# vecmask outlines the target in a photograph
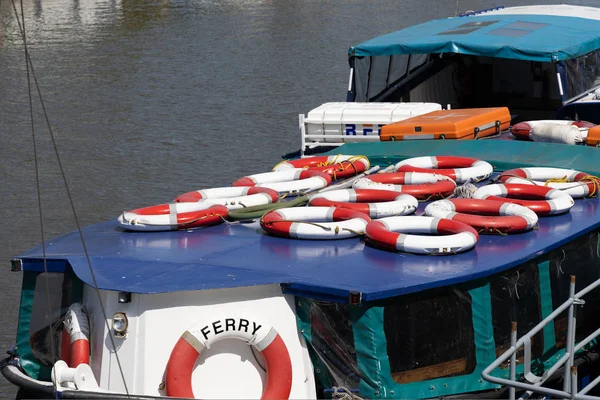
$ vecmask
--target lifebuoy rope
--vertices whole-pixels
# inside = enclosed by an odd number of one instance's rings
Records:
[[[339,166],[337,170],[335,168],[333,171],[333,179],[337,181],[337,171],[342,172],[346,169],[349,169],[351,166],[354,171],[356,176],[359,172],[355,165],[355,160],[349,160],[347,161],[347,165],[346,167],[343,163],[339,163]]]
[[[341,163],[337,160],[343,155],[338,153],[332,161],[327,161],[316,164],[314,167],[320,167],[332,165],[339,163]],[[343,161],[346,161],[350,163],[353,163],[359,160],[364,159],[368,161],[368,157],[367,157],[363,155],[357,155],[350,157]],[[286,163],[290,160],[283,160],[274,166],[273,169],[274,170],[281,165]],[[312,167],[302,167],[306,169],[311,168]]]

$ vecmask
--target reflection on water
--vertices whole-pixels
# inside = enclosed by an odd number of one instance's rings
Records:
[[[418,22],[454,14],[456,4],[437,3],[435,8],[417,1],[371,0],[45,0],[24,0],[26,30],[35,67],[81,225],[87,225],[116,217],[124,210],[171,201],[176,195],[196,189],[225,186],[241,176],[266,171],[278,162],[280,155],[298,148],[297,117],[322,103],[344,100],[347,82],[347,48],[364,40]],[[4,223],[0,243],[0,265],[40,242],[23,49],[10,1],[0,1],[0,175],[1,219]],[[34,102],[45,232],[47,238],[76,229],[38,101]],[[0,350],[14,344],[20,276],[1,268],[0,277],[5,286],[2,294]],[[467,7],[476,9],[488,6],[485,0],[470,0]],[[15,391],[0,378],[0,397]],[[302,256],[319,257],[313,250],[301,246],[296,249]],[[184,247],[197,236],[188,236],[176,245]],[[150,240],[142,245],[161,247],[164,243]],[[521,4],[525,1],[505,0],[504,5]],[[247,228],[231,226],[232,231]]]

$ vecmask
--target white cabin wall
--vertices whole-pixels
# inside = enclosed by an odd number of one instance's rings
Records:
[[[110,325],[112,315],[116,312],[125,312],[130,322],[127,337],[123,339],[114,338],[129,392],[133,394],[166,395],[166,390],[159,390],[170,354],[179,337],[197,321],[212,322],[217,315],[244,314],[274,326],[286,344],[292,361],[293,371],[293,383],[290,398],[316,398],[314,375],[307,348],[297,329],[294,300],[293,296],[283,295],[278,284],[262,286],[214,290],[143,295],[133,294],[130,303],[118,304],[116,292],[101,291],[104,304]],[[193,375],[193,390],[196,398],[260,398],[266,378],[264,371],[258,366],[250,346],[238,340],[226,339],[205,350],[198,359]],[[125,389],[114,354],[108,351],[111,346],[93,289],[86,286],[84,301],[94,322],[91,364],[101,388],[121,392]],[[264,363],[260,354],[256,352],[259,362]]]

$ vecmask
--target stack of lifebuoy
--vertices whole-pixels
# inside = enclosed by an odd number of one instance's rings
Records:
[[[286,195],[309,194],[308,207],[280,207],[264,214],[259,222],[263,230],[275,236],[300,239],[340,239],[366,235],[370,241],[384,248],[420,254],[455,254],[474,248],[480,233],[512,234],[529,231],[536,226],[538,217],[566,213],[574,205],[574,198],[596,196],[600,185],[600,179],[582,172],[557,168],[520,168],[507,171],[499,175],[500,184],[485,185],[478,188],[468,182],[478,182],[491,176],[493,168],[488,162],[468,157],[439,156],[410,158],[393,165],[394,172],[372,174],[362,179],[352,178],[352,189],[331,190],[327,188],[335,179],[348,178],[368,170],[371,162],[364,156],[337,155],[312,157],[285,161],[275,166],[272,172],[249,175],[236,180],[231,187],[205,189],[182,194],[171,203],[138,209],[123,213],[118,219],[124,229],[145,231],[186,229],[222,223],[228,216],[229,210],[257,206],[268,206]],[[416,211],[419,202],[454,196],[473,197],[441,200],[428,204],[423,216],[406,217]],[[456,183],[468,186],[469,192],[463,196]],[[425,233],[429,236],[419,236],[414,233]]]

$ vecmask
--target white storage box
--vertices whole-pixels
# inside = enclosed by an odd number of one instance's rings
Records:
[[[442,109],[441,105],[436,103],[413,102],[405,103],[374,103],[333,102],[325,103],[309,112],[306,116],[300,114],[300,128],[302,135],[302,141],[303,149],[308,146],[326,143],[332,146],[340,145],[347,142],[379,141],[380,130],[383,125]]]

